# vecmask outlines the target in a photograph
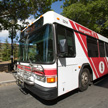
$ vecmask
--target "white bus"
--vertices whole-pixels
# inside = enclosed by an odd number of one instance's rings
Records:
[[[108,74],[108,39],[93,31],[67,18],[52,11],[49,11],[41,16],[37,19],[30,25],[24,29],[21,33],[20,41],[19,46],[19,60],[17,63],[17,73],[16,77],[18,84],[19,84],[27,89],[28,89],[34,93],[38,96],[46,100],[50,100],[58,98],[57,97],[67,93],[77,88],[78,88],[82,91],[86,90],[91,82],[96,79],[106,74]]]

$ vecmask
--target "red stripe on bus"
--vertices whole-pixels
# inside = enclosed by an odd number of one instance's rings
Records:
[[[93,31],[81,25],[70,20],[69,19],[70,23],[76,23],[74,24],[78,27],[76,29],[76,27],[72,25],[72,26],[74,29],[75,30],[79,31],[85,34],[93,37],[99,39],[99,38],[96,32]]]
[[[53,68],[55,69],[44,69],[44,72],[46,76],[49,75],[57,75],[57,69]],[[17,67],[20,69],[31,72],[31,69],[30,71],[31,67],[19,65]],[[35,74],[39,74],[39,72],[34,71]]]
[[[46,75],[57,75],[57,69],[44,69],[45,76]]]
[[[82,47],[82,48],[87,58],[88,58],[89,62],[93,70],[93,71],[94,72],[97,79],[99,76],[95,67],[94,63],[92,63],[93,61],[90,60],[90,58],[88,57],[88,52],[87,52],[87,45],[86,45],[86,40],[85,39],[86,39],[86,37],[84,38],[84,36],[81,36],[81,34],[75,32],[76,35]],[[70,23],[73,28],[73,29],[77,30],[77,27],[78,25],[76,25],[76,23],[75,23],[70,20],[69,19]],[[82,41],[81,39],[83,39]],[[84,28],[83,28],[84,29]],[[81,36],[81,37],[80,36]],[[83,37],[83,38],[82,38]]]

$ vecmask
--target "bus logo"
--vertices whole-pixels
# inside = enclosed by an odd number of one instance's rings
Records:
[[[102,60],[99,64],[99,69],[100,73],[104,73],[105,67],[104,62]]]

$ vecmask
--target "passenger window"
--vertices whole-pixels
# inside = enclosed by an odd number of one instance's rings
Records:
[[[105,57],[105,53],[104,42],[100,41],[99,40],[99,45],[100,57]]]
[[[90,57],[98,57],[98,51],[97,40],[96,39],[91,37],[87,37],[87,41],[88,55]]]
[[[74,39],[74,35],[72,30],[66,30],[67,37],[65,38],[67,38],[68,50],[68,56],[75,56],[75,46]]]
[[[108,43],[105,44],[106,51],[106,55],[108,58]]]

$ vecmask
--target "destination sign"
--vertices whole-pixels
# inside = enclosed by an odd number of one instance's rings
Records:
[[[43,25],[43,17],[41,18],[34,23],[23,31],[21,34],[21,37],[20,38],[24,37],[28,35],[39,28]]]

